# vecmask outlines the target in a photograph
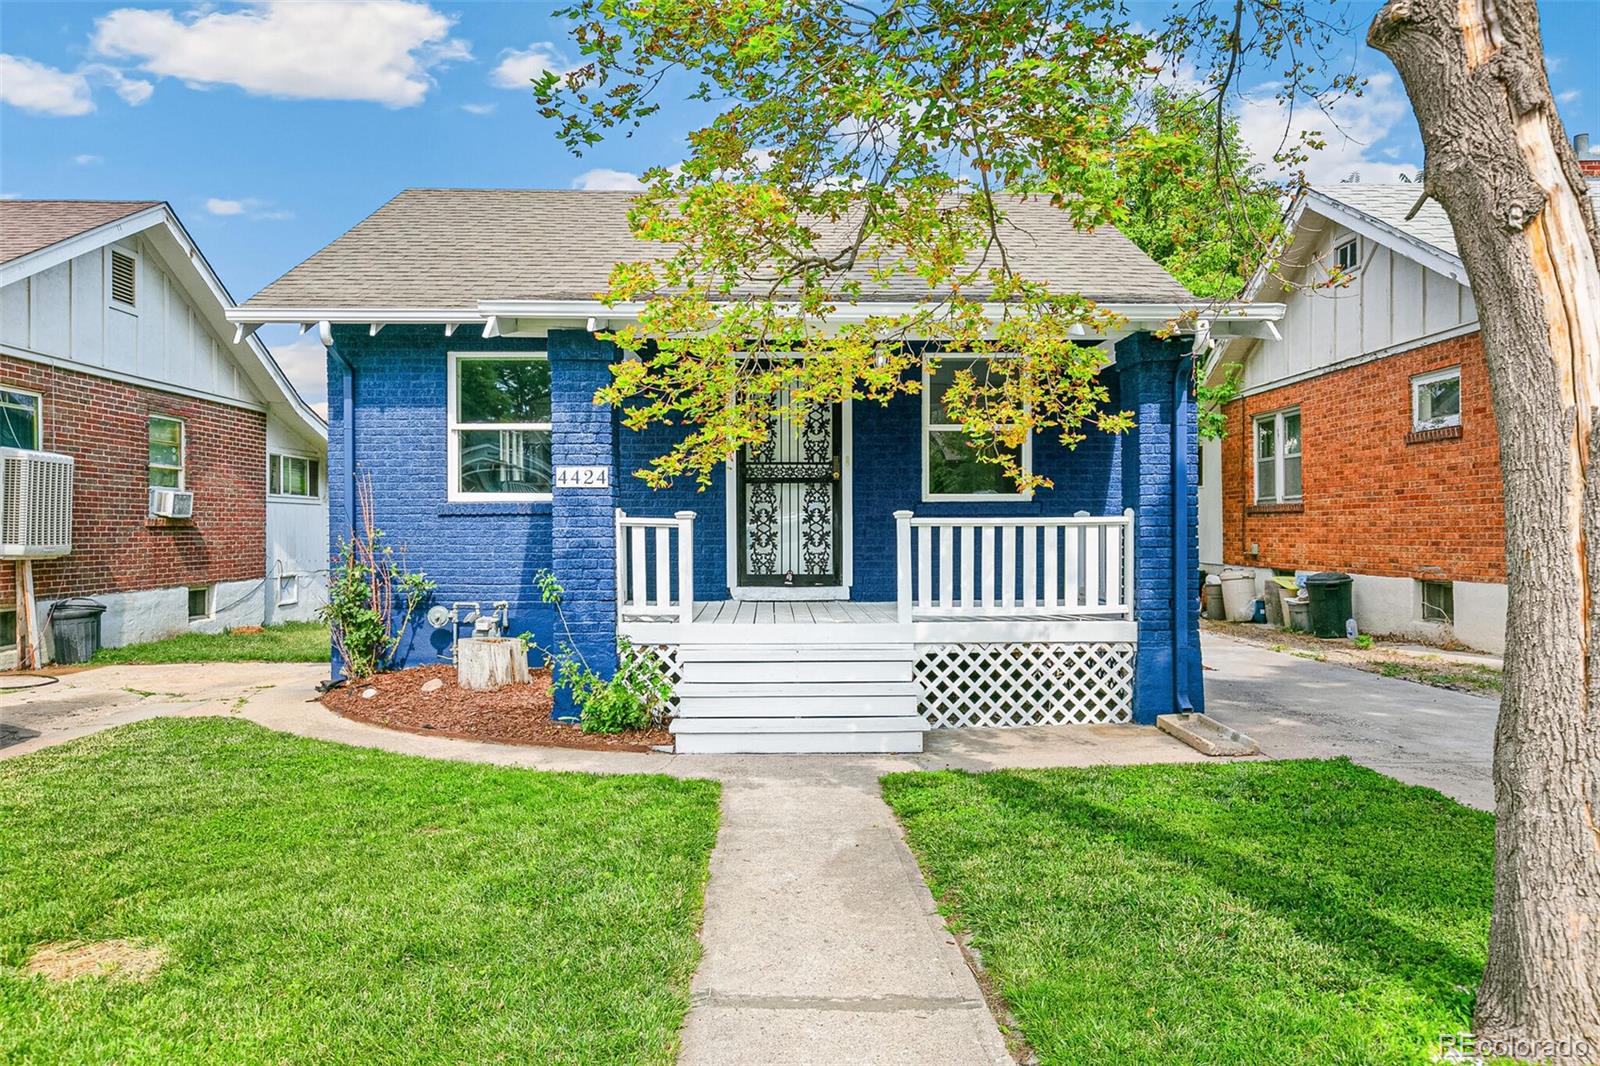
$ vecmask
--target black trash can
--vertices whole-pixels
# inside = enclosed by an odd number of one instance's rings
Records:
[[[68,599],[54,603],[49,614],[54,646],[54,662],[67,664],[88,662],[101,647],[101,617],[106,610],[105,606],[93,600],[81,599]]]
[[[1336,638],[1345,636],[1347,620],[1353,617],[1352,602],[1352,578],[1348,574],[1336,572],[1320,572],[1308,576],[1305,581],[1310,600],[1309,609],[1311,629],[1315,637]]]

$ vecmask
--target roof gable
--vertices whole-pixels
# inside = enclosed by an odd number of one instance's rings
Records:
[[[0,202],[0,263],[8,263],[103,226],[161,205],[159,201],[10,200],[9,200]]]

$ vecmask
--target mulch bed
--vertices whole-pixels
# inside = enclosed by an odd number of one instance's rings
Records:
[[[672,745],[672,735],[663,728],[608,734],[583,733],[576,725],[554,721],[550,716],[552,705],[549,670],[533,670],[531,683],[486,691],[462,689],[456,682],[454,666],[440,664],[416,667],[381,674],[363,684],[347,684],[327,692],[320,701],[333,712],[350,719],[412,733],[513,744],[621,751],[647,751],[658,745]],[[435,678],[444,684],[431,692],[422,691],[424,685]],[[363,699],[362,692],[375,688],[377,696]]]

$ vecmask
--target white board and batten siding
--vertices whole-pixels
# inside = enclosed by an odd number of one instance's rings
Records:
[[[268,495],[266,506],[266,578],[265,617],[267,623],[310,620],[327,601],[328,535],[327,485],[329,476],[322,441],[313,442],[291,431],[278,417],[269,413],[266,426],[267,455],[284,454],[313,458],[319,463],[319,495],[316,499]],[[286,589],[280,586],[279,579],[292,580],[292,603]]]
[[[98,371],[155,387],[176,387],[182,391],[260,409],[262,402],[227,350],[228,342],[206,321],[183,286],[163,266],[145,238],[137,235],[94,249],[0,288],[0,345],[24,358],[35,356],[92,373]],[[113,305],[107,276],[111,249],[134,256],[136,267],[136,309],[129,311]]]
[[[1333,261],[1334,248],[1358,235],[1337,223],[1306,212],[1301,227],[1319,227],[1295,250],[1294,257],[1308,264],[1294,280],[1300,287],[1285,295],[1269,280],[1260,297],[1285,300],[1285,316],[1278,325],[1282,340],[1258,340],[1245,364],[1242,386],[1246,392],[1258,391],[1353,360],[1410,346],[1474,326],[1478,317],[1471,293],[1465,286],[1370,238],[1359,237],[1359,267],[1346,287],[1306,288],[1327,275],[1327,265]]]

